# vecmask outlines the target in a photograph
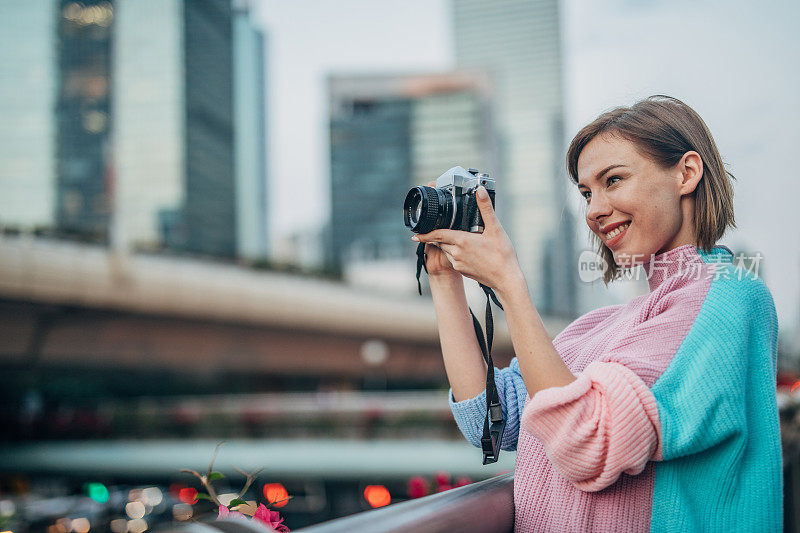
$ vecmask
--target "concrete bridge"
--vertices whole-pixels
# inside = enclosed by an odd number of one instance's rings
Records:
[[[166,255],[117,253],[104,247],[24,236],[0,236],[0,364],[6,368],[67,367],[94,369],[150,369],[213,375],[220,371],[266,375],[357,380],[369,375],[421,385],[444,382],[445,377],[439,349],[434,310],[429,297],[379,294],[329,281],[243,267],[235,264]],[[499,366],[506,364],[513,353],[502,313],[498,313],[494,349]],[[484,302],[478,292],[469,297],[477,316],[482,318]],[[545,324],[554,336],[566,323],[545,319]]]

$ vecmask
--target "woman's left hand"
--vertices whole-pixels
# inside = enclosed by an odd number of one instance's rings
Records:
[[[444,229],[434,230],[429,233],[415,235],[411,240],[436,244],[447,254],[455,270],[466,276],[500,292],[510,285],[522,279],[522,273],[512,243],[498,220],[486,189],[480,186],[476,195],[477,201],[484,223],[484,232],[480,234],[464,231]]]

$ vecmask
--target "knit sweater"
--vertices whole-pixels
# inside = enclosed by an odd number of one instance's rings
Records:
[[[521,532],[615,531],[780,531],[782,527],[782,462],[776,394],[777,346],[777,319],[771,294],[759,277],[733,263],[731,251],[719,245],[707,253],[689,244],[655,256],[644,265],[651,291],[625,304],[600,308],[573,321],[552,342],[576,380],[566,386],[546,388],[529,397],[515,357],[509,367],[494,372],[506,422],[503,449],[517,451],[514,484],[515,530]],[[450,405],[460,430],[472,444],[479,447],[486,410],[485,393],[457,403],[450,392]]]

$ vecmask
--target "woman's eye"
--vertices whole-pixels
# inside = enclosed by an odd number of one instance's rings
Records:
[[[612,180],[619,180],[623,179],[619,176],[610,176],[607,180],[607,185],[611,185],[614,183],[616,183],[616,181],[612,182]]]
[[[591,193],[590,191],[586,190],[580,192],[581,196],[583,196],[587,201],[590,199]]]

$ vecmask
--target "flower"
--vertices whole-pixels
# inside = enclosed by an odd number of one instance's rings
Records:
[[[288,527],[282,524],[283,520],[280,516],[279,512],[269,510],[264,504],[260,504],[253,517],[255,519],[261,521],[280,533],[290,532]]]
[[[241,518],[246,519],[245,515],[239,512],[235,511],[231,511],[226,507],[220,504],[218,511],[218,516],[217,521],[226,518]]]
[[[261,469],[257,469],[251,473],[247,473],[237,468],[235,469],[245,475],[247,479],[239,495],[232,500],[230,507],[222,504],[212,487],[211,482],[225,477],[223,473],[213,471],[213,464],[220,447],[224,443],[219,443],[215,450],[208,468],[208,473],[203,475],[194,470],[182,469],[181,472],[191,474],[198,478],[208,493],[202,495],[203,499],[208,499],[218,505],[218,515],[217,520],[232,519],[247,519],[251,517],[268,527],[270,531],[276,531],[280,533],[290,532],[289,528],[283,524],[283,520],[278,512],[270,511],[268,507],[261,503],[257,508],[255,500],[244,501],[240,499],[245,495],[248,488],[252,485]],[[191,497],[193,505],[200,496],[195,489],[190,489],[193,493]],[[291,498],[283,488],[282,503]],[[184,486],[181,490],[181,494],[188,488]],[[280,502],[269,502],[276,504]]]

